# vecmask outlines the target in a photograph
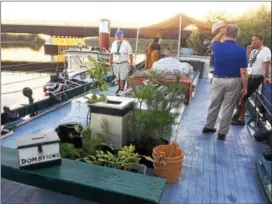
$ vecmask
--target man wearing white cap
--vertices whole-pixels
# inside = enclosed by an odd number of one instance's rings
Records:
[[[225,29],[227,25],[225,22],[221,21],[218,22],[213,24],[212,29],[212,34],[218,35],[217,34],[221,31],[223,30],[221,29]],[[222,43],[222,38],[221,41]]]
[[[115,36],[115,40],[112,44],[111,48],[110,59],[109,61],[113,68],[114,75],[115,75],[118,81],[119,87],[116,93],[118,96],[118,92],[124,90],[125,83],[128,78],[128,73],[129,75],[130,70],[134,68],[133,63],[133,55],[131,46],[128,41],[127,41],[123,39],[125,33],[121,30],[117,30]]]
[[[222,118],[220,122],[218,134],[218,139],[224,140],[228,132],[230,126],[235,105],[238,98],[239,94],[244,95],[247,93],[247,58],[246,49],[236,43],[238,38],[239,30],[238,26],[234,25],[229,25],[225,27],[227,28],[222,28],[212,41],[212,48],[214,55],[214,78],[212,82],[211,89],[211,103],[209,107],[208,114],[205,125],[202,132],[205,133],[211,133],[216,132],[215,126],[218,115],[221,108],[222,108]],[[220,39],[224,39],[223,43]]]

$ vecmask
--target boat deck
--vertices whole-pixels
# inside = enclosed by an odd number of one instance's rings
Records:
[[[232,126],[227,137],[226,141],[217,140],[216,134],[211,134],[203,135],[201,131],[204,125],[207,111],[209,104],[209,83],[207,79],[200,79],[196,91],[196,93],[189,106],[186,107],[179,126],[177,140],[184,151],[184,160],[182,173],[179,181],[175,184],[167,184],[161,202],[162,204],[209,203],[213,204],[222,203],[245,203],[260,204],[264,202],[257,184],[255,162],[260,159],[262,152],[266,148],[265,144],[255,142],[248,132],[247,127]],[[85,125],[86,123],[86,106],[77,99],[69,104],[32,122],[21,127],[12,136],[2,140],[2,145],[15,148],[15,138],[45,129],[54,128],[60,123],[69,122],[80,122]],[[1,195],[3,204],[28,203],[37,203],[41,204],[50,203],[62,204],[70,203],[81,204],[90,202],[29,186],[1,179]]]

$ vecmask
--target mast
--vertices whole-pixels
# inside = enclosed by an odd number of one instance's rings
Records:
[[[178,53],[177,58],[179,61],[180,57],[180,50],[181,36],[181,32],[182,18],[182,14],[180,14],[179,25],[179,32],[178,47]]]
[[[136,64],[136,60],[137,54],[138,44],[139,32],[140,28],[137,29],[136,43],[135,52],[134,65]]]

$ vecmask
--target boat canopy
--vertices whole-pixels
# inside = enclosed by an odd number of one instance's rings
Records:
[[[200,31],[210,31],[211,29],[211,25],[205,21],[201,21],[180,13],[174,16],[159,23],[155,24],[145,27],[140,28],[139,31],[139,37],[142,38],[151,38],[158,37],[162,35],[164,39],[168,38],[168,39],[172,38],[177,39],[177,33],[178,35],[180,29],[183,30],[189,26],[192,25],[196,26]],[[181,28],[180,25],[180,18],[181,20]]]
[[[182,30],[184,33],[184,29],[191,25],[193,25],[197,27],[200,31],[209,31],[211,30],[211,26],[208,22],[198,20],[181,13],[178,14],[168,19],[156,24],[151,25],[146,27],[138,28],[136,40],[135,59],[136,60],[138,44],[138,39],[141,38],[151,38],[158,37],[166,39],[177,39],[178,41],[178,48],[177,59],[179,59],[180,53],[180,45],[182,34]]]

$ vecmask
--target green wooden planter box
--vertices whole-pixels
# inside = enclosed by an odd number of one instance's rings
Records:
[[[64,159],[62,159],[62,164],[29,170],[19,170],[18,165],[17,150],[2,146],[1,153],[1,176],[6,179],[41,188],[79,198],[84,200],[88,200],[100,203],[121,204],[119,203],[140,204],[156,204],[160,203],[161,197],[166,184],[166,180],[161,178],[120,170],[112,168],[107,168],[100,166]]]

